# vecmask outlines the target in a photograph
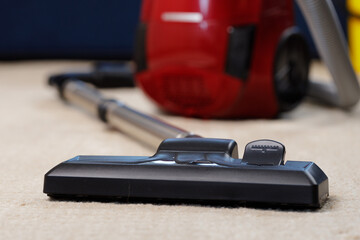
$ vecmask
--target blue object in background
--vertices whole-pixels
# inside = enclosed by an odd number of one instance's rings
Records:
[[[21,59],[114,59],[128,59],[132,58],[133,46],[136,28],[138,23],[140,10],[141,0],[36,0],[2,0],[0,10],[0,59],[6,60]]]
[[[297,4],[295,4],[295,21],[297,26],[302,30],[309,45],[310,50],[312,58],[318,58],[319,56],[312,38],[307,25],[303,16]],[[345,36],[347,40],[347,22],[348,12],[346,6],[346,1],[344,0],[332,0],[333,3],[337,13],[343,32]]]

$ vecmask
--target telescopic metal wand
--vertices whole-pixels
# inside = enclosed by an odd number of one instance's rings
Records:
[[[169,124],[157,118],[144,114],[129,107],[122,102],[113,99],[107,98],[100,93],[97,89],[86,83],[78,80],[74,80],[70,79],[61,83],[62,84],[57,83],[60,94],[64,100],[79,107],[96,116],[97,115],[100,119],[124,133],[152,147],[157,148],[164,139],[171,138],[176,138],[199,137],[199,136],[187,131]]]

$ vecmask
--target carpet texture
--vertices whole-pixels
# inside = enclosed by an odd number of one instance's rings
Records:
[[[105,93],[126,102],[131,106],[147,113],[155,115],[173,124],[208,137],[232,138],[238,142],[241,152],[246,143],[255,139],[268,138],[278,140],[286,145],[288,160],[315,161],[329,177],[330,197],[322,209],[315,211],[303,211],[270,209],[213,207],[194,205],[169,205],[58,201],[52,200],[42,193],[44,174],[51,168],[61,162],[79,154],[114,155],[151,155],[153,151],[79,111],[59,101],[56,92],[45,84],[48,75],[66,70],[88,69],[90,65],[85,62],[41,62],[0,63],[0,131],[1,135],[0,142],[1,150],[0,165],[0,239],[182,239],[360,239],[360,156],[360,104],[350,113],[305,101],[297,109],[274,120],[234,120],[228,121],[191,119],[168,115],[161,112],[137,89],[106,90]],[[312,76],[329,78],[322,65],[316,64],[312,69]]]

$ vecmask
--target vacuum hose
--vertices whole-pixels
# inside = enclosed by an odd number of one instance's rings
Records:
[[[317,48],[322,59],[328,68],[334,80],[335,85],[333,84],[325,84],[317,82],[310,82],[309,95],[331,105],[347,109],[353,106],[358,102],[360,94],[359,84],[349,58],[346,42],[340,28],[340,25],[333,5],[331,0],[296,0],[304,16],[309,27]]]

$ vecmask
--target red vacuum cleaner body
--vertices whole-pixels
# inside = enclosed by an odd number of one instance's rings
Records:
[[[182,0],[175,1],[158,0],[144,0],[141,16],[141,22],[138,30],[136,60],[137,66],[136,81],[146,94],[165,110],[181,115],[208,118],[267,118],[276,116],[278,113],[289,110],[296,106],[305,95],[308,83],[308,74],[309,60],[307,47],[304,39],[294,26],[294,17],[293,2],[289,0]]]

